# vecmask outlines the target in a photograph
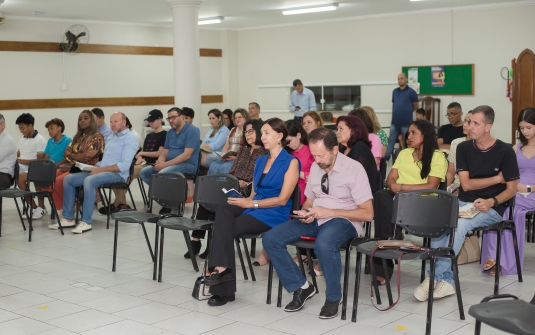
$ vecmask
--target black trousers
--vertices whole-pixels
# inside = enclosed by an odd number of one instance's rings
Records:
[[[2,190],[7,189],[11,187],[13,183],[13,178],[8,174],[4,173],[0,173],[0,190]]]
[[[374,195],[374,237],[381,240],[392,239],[393,235],[395,240],[402,240],[401,228],[397,226],[394,232],[395,225],[392,222],[393,205],[395,193],[387,189],[377,191]],[[373,259],[375,273],[377,276],[386,277],[382,267],[382,261],[378,257]],[[392,276],[394,264],[392,260],[387,260],[388,274],[389,279]]]
[[[212,268],[219,266],[230,268],[236,276],[236,264],[234,242],[235,237],[245,233],[258,234],[268,231],[270,227],[252,216],[247,214],[243,215],[245,209],[237,206],[223,204],[218,207],[214,222],[212,247],[209,260],[209,267]],[[215,295],[228,296],[236,292],[236,281],[232,281],[210,287],[210,293]]]

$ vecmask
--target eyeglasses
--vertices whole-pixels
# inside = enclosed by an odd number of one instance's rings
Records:
[[[453,117],[459,113],[461,112],[456,112],[454,113],[447,113],[445,116],[449,118],[452,117]]]
[[[165,119],[170,122],[171,120],[172,122],[175,118],[179,117],[177,114],[176,116],[172,116]]]
[[[328,174],[326,173],[322,176],[321,181],[321,189],[323,193],[328,194],[329,194],[329,183]]]
[[[245,134],[249,135],[254,133],[256,131],[254,129],[250,129],[245,131],[244,130]]]

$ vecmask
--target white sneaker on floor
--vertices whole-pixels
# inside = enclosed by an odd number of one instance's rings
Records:
[[[457,292],[456,291],[453,285],[443,280],[436,284],[435,286],[433,294],[433,299],[438,299],[453,295]]]
[[[79,234],[87,232],[92,230],[92,225],[85,222],[81,221],[75,229],[71,230],[72,233]]]
[[[429,292],[429,288],[430,278],[426,277],[422,283],[414,290],[414,295],[416,299],[423,302],[424,301],[428,300]],[[436,287],[436,282],[435,280],[434,286]],[[435,295],[435,290],[434,293]]]
[[[46,209],[39,207],[38,207],[33,210],[32,219],[33,220],[37,220],[42,218],[47,213]]]
[[[64,218],[61,218],[60,222],[62,227],[63,228],[75,227],[75,221],[73,220],[71,221]],[[57,224],[52,224],[48,226],[50,230],[51,229],[55,230],[59,229],[59,225],[56,223]]]

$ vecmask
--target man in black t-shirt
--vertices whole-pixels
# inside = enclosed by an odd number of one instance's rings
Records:
[[[459,194],[459,206],[472,205],[480,211],[474,218],[459,218],[454,240],[453,250],[457,256],[464,242],[466,233],[476,228],[485,227],[500,221],[506,208],[505,203],[516,195],[516,188],[519,177],[519,171],[515,153],[512,147],[491,136],[490,132],[494,118],[494,110],[488,106],[479,106],[473,110],[469,128],[469,133],[471,140],[460,143],[457,148],[456,157],[456,165],[461,184]],[[436,283],[434,287],[433,298],[441,298],[455,294],[453,270],[451,268],[451,260],[446,258],[439,258],[435,265],[435,277]],[[428,299],[429,277],[415,289],[414,294],[418,300],[423,301]],[[446,247],[449,243],[449,232],[442,236],[431,240],[431,248]]]
[[[463,123],[462,118],[463,112],[460,104],[456,102],[453,102],[448,105],[446,117],[447,115],[450,124],[444,125],[439,128],[438,137],[437,141],[440,149],[449,149],[452,141],[457,138],[465,136],[463,132]]]

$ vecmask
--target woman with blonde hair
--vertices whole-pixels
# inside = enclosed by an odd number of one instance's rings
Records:
[[[302,121],[302,125],[306,132],[309,133],[313,130],[317,128],[323,127],[323,122],[321,118],[317,112],[313,111],[309,111],[304,114],[303,113]]]
[[[368,106],[362,106],[358,108],[363,110],[367,113],[371,120],[373,124],[373,133],[377,135],[380,138],[382,146],[382,157],[384,157],[386,153],[386,151],[388,144],[388,137],[386,133],[382,128],[378,119],[375,111],[372,107]]]

